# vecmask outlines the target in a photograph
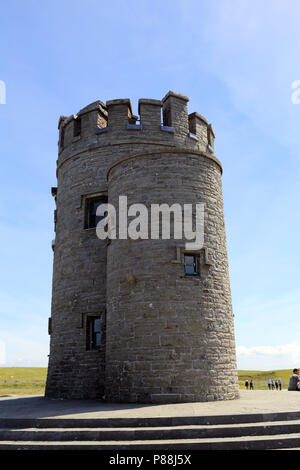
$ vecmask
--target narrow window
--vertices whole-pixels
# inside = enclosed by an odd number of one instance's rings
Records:
[[[54,232],[56,232],[57,217],[57,209],[55,209],[54,212]]]
[[[99,197],[92,198],[88,198],[86,201],[86,207],[85,224],[85,228],[95,228],[100,220],[105,216],[98,216],[96,215],[97,209],[101,204],[105,204],[109,201],[108,200],[107,196],[97,196]]]
[[[79,118],[75,119],[74,120],[74,134],[73,132],[74,137],[77,137],[81,135],[81,119]]]
[[[52,318],[50,318],[52,317],[48,318],[48,334],[51,335],[52,333]]]
[[[184,257],[184,271],[186,276],[194,276],[199,274],[199,260],[197,255],[187,254],[185,254]]]
[[[64,128],[62,128],[60,134],[60,148],[62,149],[64,146]]]
[[[99,350],[101,346],[102,335],[101,320],[100,316],[88,316],[87,319],[87,350]]]
[[[170,107],[166,105],[163,108],[162,115],[163,113],[163,125],[166,126],[171,126],[171,116]]]

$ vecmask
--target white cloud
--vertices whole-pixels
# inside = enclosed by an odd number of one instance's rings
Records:
[[[283,369],[292,369],[295,367],[299,367],[300,363],[300,341],[292,343],[274,346],[255,346],[253,347],[237,346],[237,357],[238,369],[243,370],[260,370]]]
[[[36,339],[26,337],[26,331],[24,335],[18,332],[14,334],[6,331],[1,331],[0,348],[0,363],[2,366],[21,367],[27,366],[38,367],[47,367],[48,363],[48,355],[49,347],[46,341],[42,342],[43,339],[40,334]],[[1,345],[3,345],[2,350],[6,353],[1,357]],[[1,362],[1,358],[4,360]]]

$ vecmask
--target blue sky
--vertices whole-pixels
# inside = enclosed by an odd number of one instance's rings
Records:
[[[0,360],[3,365],[47,365],[48,344],[47,321],[50,314],[52,266],[53,211],[54,205],[49,188],[56,185],[55,171],[58,139],[57,123],[60,114],[70,115],[97,99],[130,98],[136,114],[138,98],[161,99],[170,89],[190,96],[189,112],[198,111],[212,123],[216,134],[215,153],[224,166],[223,183],[227,236],[239,369],[293,368],[300,363],[299,221],[300,171],[300,106],[292,103],[292,83],[300,78],[300,39],[299,28],[300,6],[299,1],[254,0],[170,1],[114,0],[107,2],[97,0],[11,1],[1,5],[0,30],[1,48],[0,79],[6,84],[6,104],[0,104],[1,171],[0,224],[1,279],[0,286]]]

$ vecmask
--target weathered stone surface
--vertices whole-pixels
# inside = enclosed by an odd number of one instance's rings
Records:
[[[106,106],[100,100],[84,108],[76,115],[60,119],[59,155],[57,160],[56,235],[54,254],[50,352],[46,396],[70,398],[103,398],[111,401],[124,402],[159,403],[232,399],[238,396],[233,319],[228,268],[221,180],[222,169],[219,161],[207,148],[208,143],[213,144],[212,129],[201,115],[187,113],[187,97],[170,91],[162,101],[141,99],[139,105],[141,123],[135,127],[136,116],[132,116],[131,104],[128,99],[109,101]],[[95,229],[85,229],[85,206],[87,196],[108,194],[108,201],[118,207],[119,195],[127,196],[128,204],[143,203],[149,208],[151,204],[205,203],[205,249],[200,252],[200,275],[196,278],[185,277],[183,265],[180,259],[182,240],[112,240],[109,244],[97,238]],[[103,335],[100,351],[87,351],[87,319],[88,315],[99,315],[102,321]],[[173,132],[164,132],[161,126],[160,109],[163,105],[164,127],[172,128]]]

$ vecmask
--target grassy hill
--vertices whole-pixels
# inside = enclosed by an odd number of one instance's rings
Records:
[[[47,368],[27,367],[0,367],[0,395],[26,395],[43,394],[44,392],[47,373]]]
[[[254,383],[254,389],[265,390],[269,389],[267,383],[268,379],[275,380],[279,378],[281,379],[283,389],[287,389],[289,382],[289,378],[292,372],[290,369],[283,369],[285,370],[261,371],[238,370],[239,385],[240,389],[245,389],[245,380],[248,379],[249,381],[252,379]]]
[[[26,395],[43,394],[44,392],[47,373],[47,368],[27,367],[0,367],[0,395]],[[250,382],[251,377],[254,382],[254,389],[267,390],[267,382],[268,378],[275,380],[276,379],[281,378],[283,389],[287,388],[291,373],[291,369],[285,370],[261,371],[238,370],[239,384],[241,389],[245,389],[245,381],[247,378]]]

